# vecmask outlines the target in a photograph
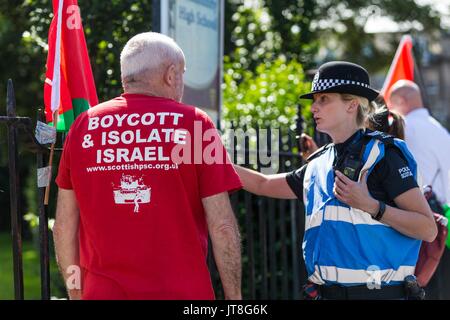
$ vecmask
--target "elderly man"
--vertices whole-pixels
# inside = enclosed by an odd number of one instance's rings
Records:
[[[405,139],[418,164],[419,171],[423,180],[423,185],[431,185],[435,193],[438,200],[442,203],[450,203],[450,136],[445,128],[440,125],[429,113],[424,107],[419,87],[413,82],[406,80],[401,80],[395,83],[391,91],[390,99],[390,108],[395,110],[405,117]],[[444,288],[447,288],[450,284],[449,272],[450,268],[450,255],[446,250],[434,275],[426,289],[428,299],[450,299],[450,292],[445,292]]]
[[[71,299],[215,299],[207,264],[208,232],[210,236],[216,262],[222,282],[225,299],[241,299],[241,263],[239,230],[229,201],[228,192],[241,188],[241,182],[229,160],[212,121],[205,113],[195,107],[181,104],[185,61],[183,52],[170,37],[150,32],[137,35],[128,41],[121,54],[121,73],[124,92],[121,96],[92,108],[77,118],[66,140],[57,178],[59,190],[54,236],[57,259]]]

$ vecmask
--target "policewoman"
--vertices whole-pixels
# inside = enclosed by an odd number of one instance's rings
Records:
[[[416,182],[417,167],[414,159],[403,141],[379,132],[365,129],[364,125],[373,112],[373,100],[380,94],[370,87],[368,72],[363,67],[349,62],[328,62],[319,67],[312,84],[312,91],[300,98],[313,100],[311,109],[318,131],[326,133],[332,138],[332,143],[323,147],[309,157],[307,164],[294,172],[271,175],[264,175],[251,170],[235,166],[246,190],[259,195],[285,199],[299,199],[305,207],[305,230],[303,242],[303,253],[308,276],[308,284],[304,291],[305,298],[318,299],[410,299],[417,288],[413,276],[422,240],[432,242],[436,236],[437,229],[430,209]]]

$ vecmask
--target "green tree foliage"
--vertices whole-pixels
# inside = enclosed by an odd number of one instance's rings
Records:
[[[42,51],[42,47],[36,45],[25,32],[31,24],[29,16],[32,9],[23,4],[11,1],[0,1],[0,71],[0,114],[4,115],[6,112],[6,84],[8,77],[13,79],[15,88],[18,93],[16,97],[19,115],[30,115],[35,116],[37,106],[42,105],[42,91],[41,72],[45,63],[45,56]],[[4,127],[0,127],[0,145],[5,145],[6,141],[6,131]],[[6,163],[6,155],[0,148],[0,163]],[[4,187],[3,182],[0,189]]]
[[[296,118],[299,101],[298,94],[307,91],[303,67],[296,59],[295,55],[287,54],[282,54],[282,38],[280,32],[273,27],[269,9],[263,6],[255,4],[251,6],[242,4],[238,6],[234,1],[235,11],[229,18],[235,24],[232,29],[228,23],[227,31],[230,35],[232,45],[228,44],[229,55],[224,58],[224,75],[223,94],[224,100],[223,116],[226,121],[234,121],[236,125],[267,126],[278,127],[283,126],[292,128]]]
[[[385,34],[380,38],[378,34],[365,32],[366,23],[372,18],[386,17],[396,22],[402,27],[402,32],[414,35],[421,34],[434,38],[439,34],[441,22],[439,14],[428,5],[419,5],[413,0],[398,1],[388,0],[379,0],[375,1],[357,0],[335,1],[329,0],[324,2],[321,11],[326,13],[327,19],[318,19],[313,26],[321,39],[321,45],[325,47],[327,52],[325,59],[346,59],[363,65],[371,72],[377,72],[381,70],[387,70],[393,57],[394,51],[398,45],[400,33]]]
[[[233,23],[233,27],[229,36],[230,42],[225,46],[230,50],[227,54],[231,57],[231,60],[239,63],[239,70],[255,69],[258,64],[264,61],[275,59],[281,52],[281,38],[279,33],[272,25],[272,20],[267,8],[260,6],[253,7],[242,5],[237,7],[235,12],[229,18]]]
[[[375,34],[366,34],[364,28],[368,20],[373,17],[384,17],[389,18],[403,26],[403,32],[415,34],[421,32],[431,36],[439,34],[441,27],[441,19],[438,13],[432,9],[430,5],[419,5],[413,0],[398,1],[390,0],[259,0],[252,1],[239,0],[227,0],[227,7],[229,11],[226,21],[226,39],[232,40],[225,45],[225,54],[233,58],[241,59],[242,55],[236,57],[235,51],[238,47],[243,54],[249,53],[246,59],[256,59],[274,57],[281,53],[290,58],[294,58],[301,62],[307,69],[315,67],[324,60],[337,59],[345,59],[355,61],[367,66],[370,71],[378,71],[386,66],[392,58],[393,51],[398,43],[398,34],[385,34],[382,47],[375,45]],[[262,40],[273,39],[270,47]],[[262,52],[265,47],[264,54],[250,54],[256,51]]]
[[[281,56],[286,57],[288,65],[301,65],[305,69],[299,70],[294,67],[291,71],[300,72],[298,81],[309,81],[303,71],[313,69],[325,61],[342,59],[355,62],[364,66],[372,73],[388,68],[399,40],[398,34],[385,35],[381,41],[382,45],[376,44],[376,34],[365,34],[364,27],[370,18],[384,16],[404,25],[406,32],[414,33],[421,29],[432,36],[439,32],[440,24],[440,16],[428,6],[420,6],[413,0],[400,1],[384,0],[369,1],[365,0],[295,0],[261,0],[257,1],[227,0],[226,30],[225,39],[231,39],[225,43],[225,66],[224,117],[228,120],[239,119],[239,123],[271,123],[276,122],[283,123],[287,118],[290,125],[296,120],[292,118],[295,114],[290,107],[298,103],[297,97],[293,95],[284,98],[282,103],[273,103],[267,99],[272,95],[272,86],[288,91],[292,85],[289,81],[283,81],[281,76],[267,76],[271,71],[278,72],[275,61]],[[267,82],[267,88],[260,91],[260,84]],[[260,74],[262,64],[266,69]],[[261,74],[267,78],[261,81]],[[278,83],[271,83],[272,79]],[[305,110],[305,117],[309,117]],[[287,103],[288,108],[282,104]]]
[[[439,29],[440,17],[428,6],[419,6],[412,0],[399,1],[387,0],[370,1],[366,0],[261,0],[257,1],[225,0],[226,14],[225,54],[230,57],[231,67],[236,61],[242,70],[255,70],[258,65],[264,61],[273,61],[283,54],[289,60],[294,59],[302,64],[306,70],[317,67],[319,46],[327,48],[329,53],[321,59],[342,58],[361,63],[373,71],[386,66],[392,55],[392,50],[384,51],[374,46],[373,35],[364,34],[364,25],[368,18],[374,15],[385,15],[399,22],[412,21],[411,28],[421,27],[432,32]],[[33,116],[37,107],[43,104],[43,82],[48,28],[52,17],[52,7],[51,0],[25,0],[21,1],[0,1],[0,44],[2,48],[0,63],[0,85],[5,85],[7,78],[13,78],[17,92],[17,101],[19,114]],[[120,93],[120,80],[119,55],[124,43],[135,33],[151,30],[152,0],[135,1],[129,0],[96,1],[90,0],[79,0],[88,47],[95,79],[100,100],[106,100]],[[5,90],[0,90],[0,101],[5,101]],[[235,67],[234,73],[241,73]],[[386,38],[387,43],[394,41]]]
[[[266,4],[273,18],[272,23],[273,28],[279,32],[282,39],[281,46],[281,52],[285,54],[290,58],[295,58],[308,68],[312,66],[316,54],[320,44],[319,39],[311,28],[311,24],[320,12],[317,7],[317,1],[299,0],[301,1],[281,0],[265,0]]]
[[[254,72],[247,70],[243,72],[235,72],[237,66],[230,65],[229,58],[225,58],[225,66],[227,71],[224,76],[223,92],[224,96],[224,118],[234,122],[239,127],[246,125],[265,127],[269,126],[294,129],[295,120],[299,104],[299,95],[308,91],[311,87],[304,81],[304,72],[301,64],[294,60],[287,61],[283,55],[274,60],[259,64]],[[303,115],[309,117],[308,112]]]
[[[16,93],[17,109],[17,114],[21,116],[29,116],[35,119],[38,108],[43,106],[43,87],[47,54],[47,40],[49,26],[53,15],[52,0],[24,0],[22,1],[0,1],[0,71],[0,114],[5,115],[6,82],[9,77],[13,79]],[[134,35],[151,29],[152,0],[133,1],[128,0],[95,1],[91,0],[77,0],[80,8],[92,68],[94,75],[99,100],[104,101],[121,93],[119,57],[121,50],[129,38]],[[36,203],[35,156],[29,152],[29,146],[21,141],[20,162],[20,173],[22,190],[28,185],[26,196],[29,203]],[[0,207],[9,208],[9,197],[6,148],[2,147],[0,151]],[[6,209],[5,214],[0,216],[0,229],[9,229],[9,216]],[[6,142],[6,131],[4,127],[0,127],[0,145],[5,146]],[[36,210],[33,206],[24,206],[23,211]],[[52,199],[54,199],[55,185],[52,189]]]
[[[0,1],[0,44],[3,48],[2,53],[1,65],[0,83],[4,85],[8,77],[13,78],[17,92],[17,99],[19,114],[24,115],[35,116],[36,108],[43,105],[43,84],[47,51],[47,40],[49,26],[53,15],[52,0],[26,0],[21,3],[10,1]],[[134,34],[151,30],[152,0],[137,1],[125,0],[99,1],[87,0],[78,0],[81,12],[86,39],[98,95],[100,101],[112,98],[121,93],[119,57],[121,50],[128,39]],[[0,90],[0,101],[4,101],[4,91]]]

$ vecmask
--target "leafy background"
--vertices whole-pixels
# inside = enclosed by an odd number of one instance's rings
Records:
[[[429,6],[421,6],[412,0],[395,1],[387,0],[225,0],[225,24],[223,100],[224,104],[222,118],[226,126],[233,122],[238,126],[249,125],[280,127],[294,129],[299,109],[307,124],[304,130],[310,130],[308,104],[300,106],[298,96],[308,90],[310,79],[314,69],[322,62],[334,59],[345,59],[364,65],[371,73],[386,72],[395,51],[400,35],[395,33],[383,35],[382,46],[376,45],[376,35],[365,33],[364,27],[371,16],[387,16],[398,22],[405,22],[405,32],[424,35],[431,39],[438,39],[441,34],[449,31],[442,28],[440,15]],[[15,85],[18,115],[36,118],[37,109],[43,106],[43,85],[47,46],[47,34],[52,15],[51,0],[24,0],[18,1],[0,0],[0,114],[5,114],[6,80],[12,78]],[[100,102],[109,99],[121,93],[119,58],[121,49],[131,36],[151,29],[152,1],[111,0],[107,1],[79,0],[88,48]],[[9,184],[7,167],[6,132],[5,126],[0,129],[0,298],[12,297],[11,284],[5,275],[10,274],[11,256],[8,252],[10,238],[7,234],[10,227],[9,216]],[[19,151],[22,213],[37,214],[36,173],[35,158],[26,139],[21,137]],[[37,221],[25,224],[25,269],[35,268],[26,274],[25,284],[35,284],[28,298],[39,298],[39,291],[36,282],[36,264],[37,258],[33,241]],[[54,284],[55,295],[64,296],[60,284]],[[52,202],[49,212],[52,216],[55,208]],[[55,200],[54,184],[51,200]]]

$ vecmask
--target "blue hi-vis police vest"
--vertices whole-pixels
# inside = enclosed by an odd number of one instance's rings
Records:
[[[384,285],[393,285],[403,281],[405,277],[414,273],[420,247],[422,241],[411,238],[400,233],[391,227],[373,219],[369,213],[353,208],[341,202],[334,196],[333,189],[335,176],[333,170],[334,148],[328,148],[319,156],[308,163],[304,180],[305,230],[303,245],[303,253],[309,280],[320,285],[326,285],[337,284],[345,286],[359,285],[373,283]],[[413,157],[402,140],[392,138],[381,133],[367,130],[364,134],[369,137],[363,156],[364,165],[359,176],[360,182],[362,172],[369,169],[369,175],[375,166],[384,156],[387,142],[393,144],[402,152],[406,159],[413,175],[417,180],[417,166]]]

